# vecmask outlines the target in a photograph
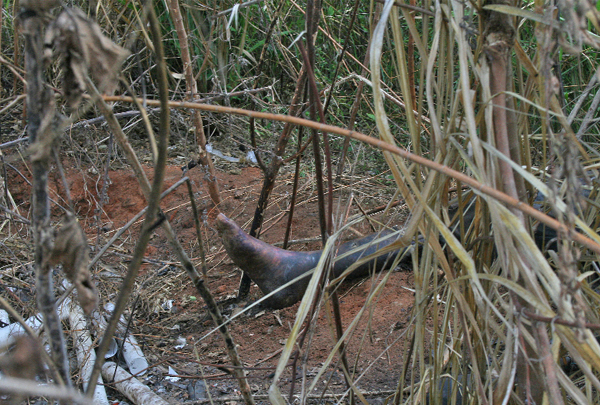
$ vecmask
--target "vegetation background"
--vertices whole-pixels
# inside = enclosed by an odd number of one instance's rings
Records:
[[[334,199],[347,202],[349,194],[332,192],[335,177],[350,172],[365,175],[385,172],[390,204],[401,198],[412,212],[403,230],[403,243],[419,242],[412,264],[415,280],[415,301],[407,351],[395,394],[385,399],[389,403],[461,403],[480,404],[592,404],[600,402],[599,294],[593,283],[600,274],[596,262],[600,248],[597,183],[600,87],[600,6],[590,1],[317,1],[138,1],[42,2],[2,0],[0,42],[0,107],[2,168],[24,155],[34,175],[35,196],[32,211],[20,219],[6,186],[1,197],[3,246],[11,235],[9,222],[21,219],[31,223],[39,303],[51,344],[55,381],[69,385],[70,376],[65,365],[65,344],[56,318],[51,266],[59,263],[49,213],[46,178],[58,152],[84,157],[97,168],[128,161],[148,198],[149,207],[113,319],[99,347],[103,351],[126,304],[153,227],[166,226],[157,209],[168,148],[203,167],[213,203],[220,203],[219,188],[206,144],[220,140],[255,153],[265,178],[252,230],[259,233],[265,206],[282,167],[292,167],[297,157],[296,173],[314,172],[323,240],[338,233],[343,224],[333,211]],[[279,389],[281,373],[291,357],[303,325],[317,307],[331,301],[335,318],[336,294],[322,294],[315,288],[303,300],[268,393],[271,403],[286,403]],[[65,26],[57,30],[58,13],[77,8],[98,25],[102,33],[129,54],[104,46],[81,45],[82,38],[61,41],[62,36],[83,31],[68,25],[77,18],[72,11]],[[111,141],[105,151],[97,148],[100,132],[75,148],[63,133],[102,114],[109,124]],[[112,114],[130,112],[134,101],[120,96],[144,98],[140,122],[122,129]],[[211,299],[200,273],[173,241],[179,259],[210,307]],[[346,361],[341,361],[348,387],[343,400],[365,402]],[[337,358],[353,325],[343,331],[338,317],[331,359]],[[533,240],[537,228],[557,237],[547,249]],[[140,159],[156,165],[152,184],[137,168]],[[254,402],[242,371],[235,372],[245,402]],[[223,326],[222,331],[233,364],[240,364],[235,347]],[[100,91],[115,90],[116,97],[100,96],[86,77],[89,72]],[[115,58],[101,74],[95,71],[109,53]],[[54,58],[48,58],[48,32],[54,32]],[[75,282],[89,266],[77,262]],[[214,306],[213,321],[223,323],[218,307]],[[329,364],[310,381],[309,393]],[[119,82],[111,82],[111,68],[117,69]],[[121,101],[112,109],[108,101]],[[11,258],[3,266],[15,266]]]

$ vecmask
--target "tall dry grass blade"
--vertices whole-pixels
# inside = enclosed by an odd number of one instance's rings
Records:
[[[278,383],[296,345],[296,341],[299,335],[301,327],[305,320],[320,288],[319,283],[326,268],[334,249],[336,241],[343,228],[328,238],[317,266],[312,276],[300,305],[297,311],[295,322],[286,341],[286,343],[277,366],[273,380],[269,388],[269,398],[272,403],[279,405],[284,405],[286,402],[280,391]],[[329,355],[334,356],[337,350],[333,350]]]

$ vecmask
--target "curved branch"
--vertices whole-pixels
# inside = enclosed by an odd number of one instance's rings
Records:
[[[485,185],[463,173],[418,155],[412,153],[404,149],[387,143],[381,140],[356,131],[352,131],[331,125],[324,124],[296,117],[276,114],[252,111],[238,108],[183,102],[169,102],[169,108],[190,108],[219,113],[226,113],[290,123],[296,125],[303,126],[351,138],[368,144],[379,149],[384,150],[453,178],[468,185],[475,190],[494,198],[510,207],[515,208],[550,227],[558,231],[566,232],[567,228],[558,221],[529,205],[519,201],[492,187]],[[572,233],[573,240],[595,252],[600,254],[600,243],[580,233]],[[116,96],[104,96],[105,101],[132,102],[132,97]],[[160,103],[155,100],[146,100],[148,105],[156,106]]]

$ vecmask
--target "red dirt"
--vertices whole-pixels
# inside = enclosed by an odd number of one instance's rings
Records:
[[[134,295],[134,300],[139,294],[132,327],[153,367],[146,381],[162,395],[176,401],[188,399],[187,385],[204,376],[210,376],[211,395],[217,396],[238,394],[237,383],[214,365],[229,363],[222,339],[217,332],[210,334],[214,326],[201,299],[176,261],[162,233],[160,229],[150,242],[146,258],[150,260],[142,268]],[[347,346],[348,361],[359,375],[369,369],[356,385],[363,391],[379,392],[379,397],[396,388],[406,344],[403,336],[413,302],[413,293],[402,287],[412,287],[412,274],[404,271],[393,271],[376,301],[369,308]],[[90,246],[103,244],[145,206],[145,201],[135,178],[129,169],[110,171],[107,202],[103,206],[101,218],[97,220],[97,204],[103,184],[102,176],[73,167],[65,167],[67,180],[76,212],[88,235]],[[235,319],[229,326],[244,365],[257,368],[248,371],[250,382],[259,402],[263,401],[282,348],[294,322],[298,304],[288,309],[251,311]],[[224,253],[213,222],[218,211],[209,200],[199,168],[193,168],[187,175],[192,179],[197,203],[204,213],[202,231],[208,262],[208,285],[218,302],[235,296],[240,273]],[[227,173],[221,172],[218,176],[223,201],[219,209],[242,226],[251,221],[262,184],[262,174],[258,168],[247,167]],[[186,186],[182,185],[163,200],[161,205],[183,246],[198,267],[200,262],[199,250]],[[102,304],[113,299],[119,287],[118,282],[104,277],[106,270],[124,275],[140,222],[126,233],[94,270],[100,287]],[[333,348],[331,313],[328,305],[320,311],[314,336],[307,337],[302,353],[308,357],[306,371],[310,380]],[[276,221],[288,207],[291,182],[282,180],[272,196],[261,238],[270,243],[282,242],[287,218]],[[304,187],[293,221],[293,239],[319,238],[316,198],[311,187]],[[339,292],[344,329],[362,307],[368,294],[383,276],[379,274],[373,279],[346,281]],[[23,216],[28,217],[30,186],[10,169],[7,181],[8,187]],[[346,390],[340,367],[330,367],[319,383],[316,393],[337,394]],[[64,207],[68,206],[60,177],[54,170],[51,176],[52,198]],[[253,285],[248,302],[223,305],[221,309],[227,317],[262,296],[257,287]],[[183,177],[180,167],[168,166],[165,179],[165,189]],[[192,377],[171,383],[162,378],[169,365],[179,374]],[[319,243],[293,245],[292,249],[319,249]],[[290,370],[289,366],[282,380],[289,393]],[[367,223],[355,228],[358,233],[370,233]],[[186,338],[185,348],[174,348],[179,337]],[[54,204],[52,211],[57,219],[63,211]],[[302,389],[302,378],[296,381],[295,394]],[[298,363],[298,377],[302,376],[302,356]],[[324,390],[327,377],[331,377],[329,388]],[[381,201],[371,201],[371,207],[381,205]],[[303,179],[301,185],[313,183],[308,179]],[[172,307],[165,306],[172,299]],[[351,214],[359,211],[352,207]]]

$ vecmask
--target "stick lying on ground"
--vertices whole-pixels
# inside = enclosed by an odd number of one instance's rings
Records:
[[[301,275],[306,273],[315,268],[323,251],[300,252],[284,250],[270,245],[247,234],[238,225],[223,214],[219,214],[217,218],[217,228],[222,238],[225,249],[230,257],[237,266],[249,275],[265,295],[274,291],[283,285]],[[340,276],[347,268],[362,258],[366,257],[398,240],[397,234],[391,231],[382,232],[347,242],[339,246],[332,271],[332,278]],[[294,304],[302,298],[310,278],[306,277],[273,295],[265,301],[266,305],[273,308],[283,308]],[[396,257],[412,247],[409,246],[380,256],[356,268],[352,273],[352,277],[367,275],[371,271],[379,271],[391,265]],[[347,253],[361,246],[365,248],[352,253]],[[402,261],[406,261],[411,256],[406,254]]]

